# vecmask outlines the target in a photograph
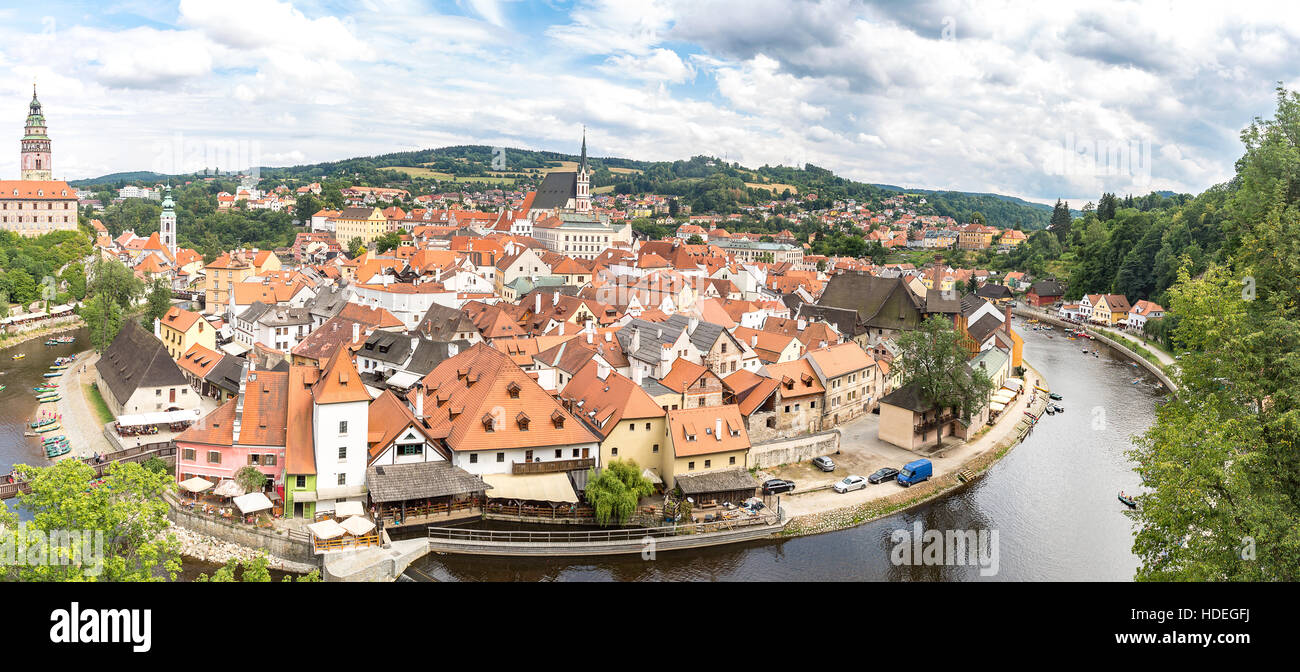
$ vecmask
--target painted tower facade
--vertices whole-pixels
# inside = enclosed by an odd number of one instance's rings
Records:
[[[29,114],[26,121],[24,136],[21,141],[21,156],[20,160],[21,172],[20,179],[24,181],[52,181],[52,168],[51,145],[40,103],[37,98],[35,86],[33,84],[33,97],[29,105]]]
[[[159,235],[161,243],[174,261],[177,253],[176,228],[176,215],[170,185],[167,185],[162,203],[162,211],[160,217],[160,224]]]

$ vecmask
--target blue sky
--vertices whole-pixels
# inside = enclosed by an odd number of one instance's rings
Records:
[[[360,0],[356,2],[253,0],[100,3],[54,0],[35,8],[0,8],[0,90],[11,111],[13,152],[0,154],[0,175],[17,176],[18,135],[35,78],[53,136],[55,177],[75,179],[126,170],[169,169],[195,148],[240,148],[233,153],[265,165],[305,163],[453,144],[489,144],[574,152],[585,124],[592,154],[659,161],[710,153],[749,165],[815,163],[854,179],[920,187],[999,192],[1047,202],[1065,196],[1077,207],[1103,192],[1198,191],[1228,178],[1240,151],[1239,132],[1254,116],[1271,114],[1276,81],[1296,87],[1300,15],[1285,3],[1232,6],[1196,2],[978,3],[949,0],[910,2],[731,0],[539,0]]]

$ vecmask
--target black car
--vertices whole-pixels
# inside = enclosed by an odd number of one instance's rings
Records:
[[[898,469],[885,467],[875,472],[868,478],[869,483],[876,484],[888,481],[894,480],[899,473]]]
[[[762,490],[765,495],[779,494],[795,490],[795,483],[792,481],[774,478],[764,482],[762,486]]]

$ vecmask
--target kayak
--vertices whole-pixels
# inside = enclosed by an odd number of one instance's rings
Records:
[[[59,418],[55,417],[46,417],[30,423],[30,427],[37,428],[58,422]]]
[[[1117,496],[1120,502],[1132,509],[1137,509],[1137,504],[1135,500],[1121,493]]]
[[[61,376],[61,372],[50,372],[52,373],[47,373],[43,374],[45,378],[53,378]]]
[[[18,360],[26,357],[25,353],[21,354],[16,354],[12,356],[13,361],[14,360]]]
[[[45,433],[61,429],[61,425],[57,423],[54,424],[46,425],[37,428],[34,430],[38,433]]]

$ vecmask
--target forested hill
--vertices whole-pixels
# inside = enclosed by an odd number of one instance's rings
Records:
[[[803,203],[806,209],[828,208],[837,200],[853,200],[875,210],[888,208],[882,201],[901,194],[923,194],[926,204],[911,198],[906,206],[919,215],[947,215],[964,224],[974,212],[981,212],[989,225],[1030,230],[1046,228],[1052,208],[1007,196],[946,191],[924,191],[869,184],[836,176],[832,171],[809,164],[801,168],[768,165],[750,168],[714,157],[697,156],[687,160],[653,162],[609,157],[588,157],[594,172],[592,186],[596,193],[638,194],[653,193],[678,196],[697,214],[715,212],[728,215],[746,206],[793,196],[816,195],[817,199]],[[471,189],[485,185],[506,187],[536,185],[548,170],[571,170],[580,157],[571,154],[476,145],[464,145],[363,157],[308,165],[261,168],[261,176],[270,183],[316,181],[328,178],[344,178],[357,185],[441,189]],[[117,184],[123,174],[78,182],[87,185]]]

